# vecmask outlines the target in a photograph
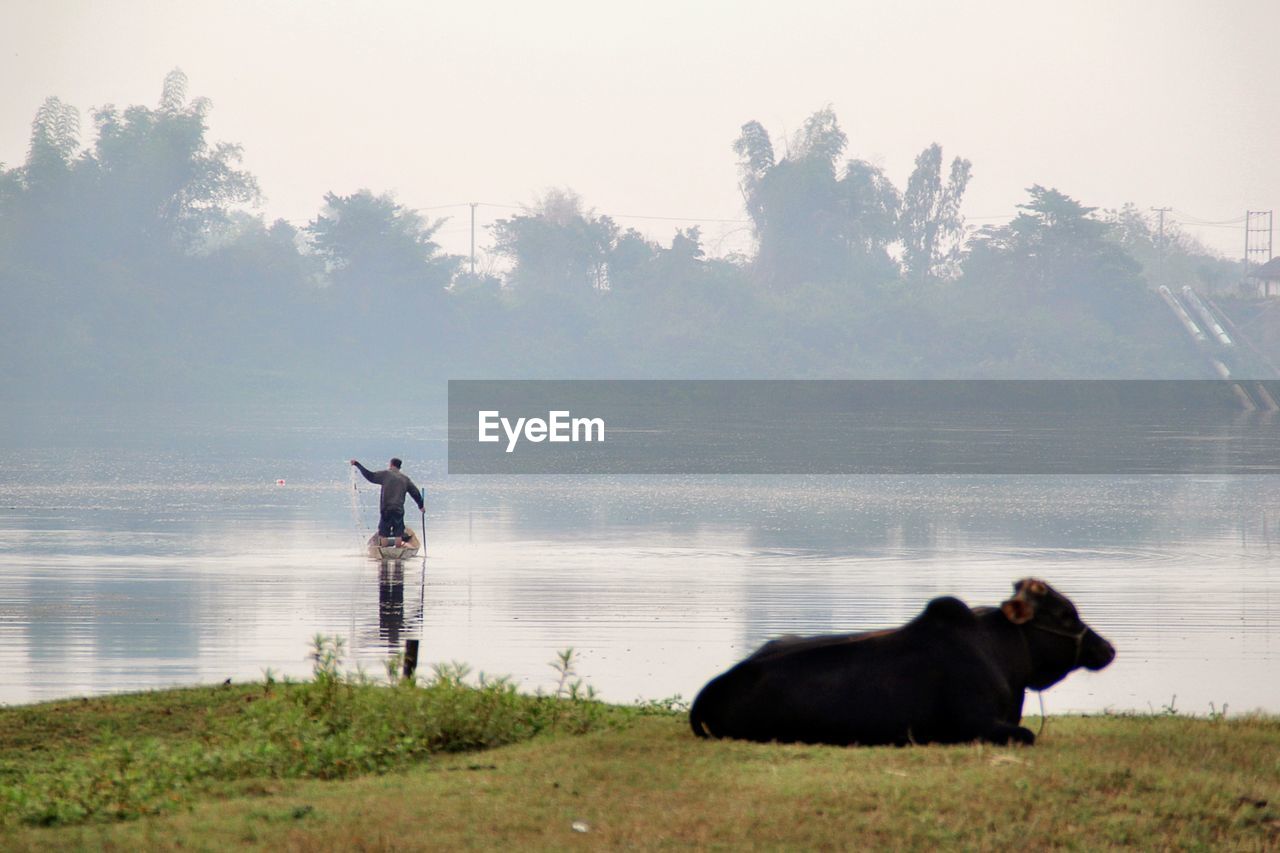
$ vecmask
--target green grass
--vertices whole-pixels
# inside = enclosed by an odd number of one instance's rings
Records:
[[[466,683],[467,669],[460,665],[440,666],[424,681],[395,679],[383,686],[364,676],[341,674],[341,641],[317,636],[313,652],[314,678],[306,683],[279,683],[270,678],[257,685],[173,691],[48,704],[0,711],[0,827],[19,825],[50,826],[128,819],[170,812],[208,796],[225,796],[262,789],[264,781],[307,778],[336,779],[388,772],[434,755],[487,749],[549,733],[576,734],[619,720],[621,712],[595,700],[572,677],[572,652],[563,653],[557,663],[561,681],[552,695],[521,696],[505,678]]]
[[[824,849],[1036,848],[1275,849],[1280,845],[1280,718],[1193,718],[1175,715],[1050,718],[1036,748],[970,746],[849,749],[704,741],[690,735],[685,715],[660,703],[645,708],[603,705],[571,679],[571,658],[561,658],[562,681],[551,696],[520,696],[504,681],[468,684],[460,667],[447,667],[420,684],[376,685],[341,675],[320,648],[314,681],[160,692],[0,710],[0,846],[17,849],[220,849],[237,845],[301,850],[590,847]]]

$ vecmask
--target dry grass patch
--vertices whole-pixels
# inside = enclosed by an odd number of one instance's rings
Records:
[[[1275,849],[1280,842],[1280,721],[1270,718],[1213,721],[1168,717],[1052,718],[1041,745],[1028,749],[981,746],[847,749],[694,740],[682,716],[634,717],[627,725],[576,737],[554,736],[480,753],[438,757],[408,771],[342,782],[298,782],[267,796],[201,803],[188,812],[124,823],[21,832],[13,841],[30,848],[71,846],[107,849],[221,849],[231,845],[304,850],[663,848],[751,849],[948,848],[1014,849],[1040,847],[1089,850],[1120,846],[1166,849]]]

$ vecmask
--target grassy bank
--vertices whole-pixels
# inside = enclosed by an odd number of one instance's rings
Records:
[[[479,678],[469,684],[465,665],[440,666],[427,679],[396,679],[397,661],[389,662],[387,683],[341,671],[342,641],[318,636],[313,647],[313,678],[305,683],[279,682],[269,676],[260,684],[172,691],[54,703],[0,710],[0,826],[56,826],[137,818],[173,812],[207,796],[222,797],[260,789],[263,780],[338,779],[389,772],[440,754],[483,750],[548,734],[578,734],[618,722],[642,709],[615,709],[594,700],[574,677],[571,651],[557,660],[558,683],[551,695],[520,695],[506,679]]]
[[[0,745],[4,846],[19,848],[216,848],[247,844],[276,849],[397,849],[518,846],[548,849],[569,846],[832,848],[1020,847],[1026,846],[1274,849],[1280,842],[1280,719],[1194,719],[1170,715],[1050,718],[1040,744],[1030,749],[977,746],[862,750],[697,741],[678,711],[600,705],[563,683],[559,696],[522,697],[501,682],[467,686],[453,667],[422,685],[376,686],[341,677],[300,685],[256,684],[54,703],[0,711]]]

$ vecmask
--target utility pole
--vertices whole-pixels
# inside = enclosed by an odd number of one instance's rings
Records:
[[[1164,246],[1164,230],[1165,214],[1173,210],[1169,207],[1162,207],[1156,208],[1154,207],[1150,209],[1157,213],[1159,218],[1158,222],[1159,244],[1162,250]]]
[[[1154,207],[1150,209],[1158,214],[1158,264],[1160,284],[1167,286],[1168,282],[1165,279],[1165,257],[1166,253],[1165,238],[1165,214],[1173,210],[1169,207]]]
[[[481,203],[473,200],[471,203],[471,274],[476,275],[476,206]]]
[[[476,210],[478,203],[472,202],[470,205],[471,222],[470,237],[470,271],[473,276],[475,273],[476,260],[475,257],[475,224]]]

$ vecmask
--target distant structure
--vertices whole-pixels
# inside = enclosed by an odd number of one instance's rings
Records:
[[[1271,296],[1280,278],[1276,271],[1272,240],[1272,211],[1246,211],[1245,234],[1244,279],[1257,287],[1259,296],[1266,297]],[[1269,270],[1266,275],[1260,275],[1265,270]]]
[[[1263,297],[1280,296],[1280,257],[1275,257],[1247,273],[1248,280],[1256,285],[1258,296]]]

